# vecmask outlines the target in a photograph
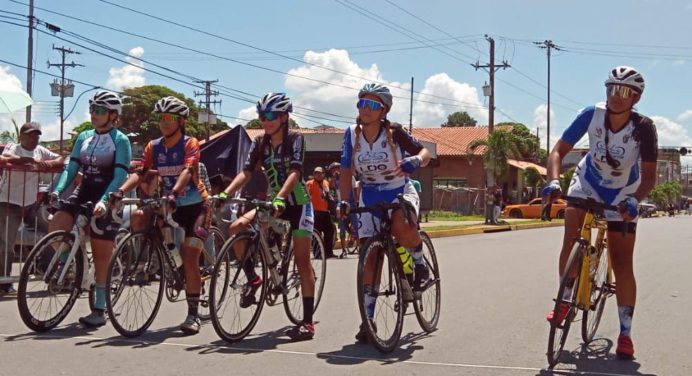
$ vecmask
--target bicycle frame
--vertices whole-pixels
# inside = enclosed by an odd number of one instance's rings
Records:
[[[583,259],[580,272],[580,281],[577,292],[575,304],[582,310],[590,309],[591,301],[592,279],[590,278],[591,270],[595,270],[600,260],[600,255],[607,247],[607,222],[602,218],[596,217],[591,210],[587,210],[580,234],[580,238],[576,241],[583,244],[585,253]],[[607,280],[612,282],[612,267],[610,257],[610,253],[608,253]],[[595,242],[592,242],[592,232],[593,228],[597,230]],[[592,266],[591,253],[596,252],[595,260],[596,264]]]

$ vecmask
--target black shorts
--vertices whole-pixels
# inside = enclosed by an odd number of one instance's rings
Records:
[[[204,240],[207,238],[211,222],[211,207],[208,201],[205,201],[195,204],[184,206],[179,206],[173,214],[172,217],[175,222],[185,231],[185,237],[195,237]]]
[[[59,208],[59,211],[63,211],[72,215],[75,220],[79,212],[80,206],[90,201],[95,205],[100,201],[107,187],[81,185],[79,185]],[[94,231],[90,233],[91,238],[105,240],[114,241],[119,229],[119,224],[113,221],[111,216],[106,216],[96,220],[96,225],[103,233],[99,234]]]

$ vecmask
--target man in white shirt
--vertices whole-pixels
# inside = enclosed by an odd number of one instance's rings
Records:
[[[11,283],[7,282],[11,273],[14,256],[14,246],[19,227],[23,217],[25,207],[35,202],[39,184],[39,173],[22,170],[14,170],[6,168],[0,183],[0,296],[14,291]],[[23,125],[20,129],[19,144],[8,143],[0,157],[0,162],[16,165],[32,166],[34,170],[43,170],[63,165],[63,158],[38,144],[41,131],[38,123],[30,122]]]

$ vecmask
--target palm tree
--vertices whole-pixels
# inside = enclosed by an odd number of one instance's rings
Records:
[[[505,175],[508,169],[507,159],[522,159],[521,146],[521,142],[510,132],[503,130],[496,130],[489,134],[487,139],[476,139],[470,143],[468,149],[472,152],[481,147],[485,147],[485,151],[482,157],[487,170],[489,173],[489,185],[494,185],[497,178]]]
[[[535,195],[539,188],[546,184],[545,180],[537,169],[533,167],[527,167],[524,172],[524,179],[527,187],[532,187]]]

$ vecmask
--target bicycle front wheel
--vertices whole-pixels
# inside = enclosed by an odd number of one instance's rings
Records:
[[[136,233],[128,235],[120,241],[109,263],[106,282],[106,305],[110,319],[115,329],[122,335],[126,337],[133,337],[138,336],[145,332],[152,323],[160,307],[164,292],[165,281],[163,259],[161,248],[156,246],[148,235],[143,233]]]
[[[581,241],[576,241],[571,250],[562,276],[555,301],[553,319],[550,323],[550,329],[547,354],[547,358],[550,368],[554,367],[558,362],[566,340],[571,324],[577,313],[577,308],[575,304],[575,299],[577,295],[580,277],[580,269],[582,264],[586,246]],[[568,304],[569,308],[568,312],[564,320],[560,322],[559,319],[562,304]],[[572,293],[568,298],[563,298],[563,294],[565,290],[569,285],[573,286]],[[570,270],[576,270],[576,277],[570,278]]]
[[[303,309],[301,289],[301,280],[295,260],[294,244],[292,240],[288,252],[284,257],[282,268],[283,304],[287,316],[292,323],[297,324],[303,320]],[[324,247],[321,235],[317,233],[313,233],[311,243],[311,266],[315,277],[314,296],[314,309],[313,313],[317,311],[324,288],[327,266]]]
[[[431,240],[425,231],[420,231],[422,242],[423,259],[430,273],[430,279],[422,282],[420,286],[415,293],[421,297],[414,302],[414,308],[417,319],[422,329],[429,333],[435,331],[440,318],[441,306],[441,291],[440,272],[435,251]]]
[[[199,317],[202,320],[209,320],[211,316],[209,311],[210,307],[209,301],[211,286],[211,280],[217,253],[219,253],[225,241],[225,236],[222,230],[215,226],[211,226],[209,234],[209,238],[205,242],[205,247],[202,251],[200,257],[200,273],[202,284],[202,288],[200,296]]]
[[[51,330],[65,318],[72,308],[80,294],[83,275],[83,252],[78,249],[75,256],[71,261],[67,262],[67,257],[75,241],[74,235],[66,231],[55,231],[46,235],[37,243],[29,254],[21,272],[18,287],[17,303],[21,319],[30,329],[39,332]]]
[[[604,310],[607,297],[611,294],[612,283],[611,279],[612,275],[609,271],[609,261],[605,243],[601,249],[597,251],[601,253],[598,258],[598,265],[590,265],[591,290],[588,304],[590,305],[584,309],[582,323],[582,339],[587,343],[592,341],[600,322]]]
[[[362,323],[372,344],[381,352],[388,353],[394,350],[400,338],[403,326],[404,312],[404,303],[401,282],[397,275],[395,262],[401,262],[399,257],[395,250],[386,248],[385,244],[380,240],[372,238],[362,247],[363,251],[359,259],[357,277],[358,304]]]
[[[263,254],[252,241],[252,237],[247,234],[239,234],[226,241],[219,254],[212,274],[209,299],[211,320],[216,333],[224,340],[231,343],[239,341],[249,334],[256,324],[259,318],[264,305],[267,292],[267,265]],[[263,281],[256,291],[247,292],[248,286],[248,273],[260,276]],[[236,257],[235,247],[242,251]]]

